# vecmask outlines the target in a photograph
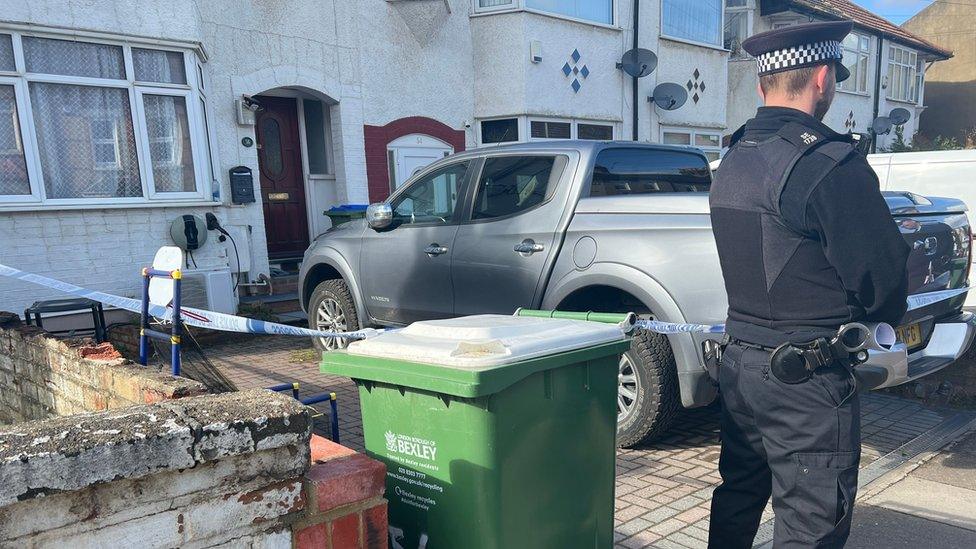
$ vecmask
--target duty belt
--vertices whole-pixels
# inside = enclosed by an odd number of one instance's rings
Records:
[[[854,356],[845,349],[838,338],[829,339],[824,336],[805,343],[785,343],[775,348],[752,343],[736,339],[731,339],[730,343],[743,347],[770,353],[770,373],[780,381],[789,384],[798,384],[807,381],[817,369],[837,363],[847,366],[862,362],[867,356]]]

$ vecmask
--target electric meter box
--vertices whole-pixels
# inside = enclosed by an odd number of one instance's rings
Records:
[[[252,170],[246,166],[237,166],[229,170],[232,202],[235,204],[242,204],[255,202],[254,188]]]

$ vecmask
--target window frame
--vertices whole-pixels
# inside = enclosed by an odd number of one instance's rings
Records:
[[[527,122],[528,131],[526,137],[526,141],[563,141],[576,139],[576,125],[572,119],[549,118],[539,117],[529,117]],[[532,124],[535,122],[547,124],[553,123],[558,124],[567,124],[569,127],[569,136],[564,138],[552,137],[532,137]]]
[[[311,180],[335,180],[335,164],[332,134],[331,104],[318,98],[303,97],[297,98],[300,138],[302,150],[302,165],[305,176]],[[323,124],[326,172],[311,172],[307,134],[307,127],[305,119],[305,104],[306,102],[316,101],[322,104]]]
[[[19,210],[29,206],[57,209],[81,209],[198,204],[211,204],[219,198],[219,177],[214,146],[216,142],[209,105],[204,89],[206,73],[203,67],[206,59],[202,51],[192,45],[150,40],[145,41],[101,33],[71,32],[12,24],[0,25],[0,33],[10,35],[14,53],[15,71],[0,70],[0,85],[13,84],[21,129],[31,195],[0,195],[0,211]],[[142,197],[48,198],[29,89],[32,83],[40,83],[122,89],[127,91],[137,159]],[[143,95],[164,95],[185,97],[196,192],[157,192],[154,187],[143,100]],[[27,72],[22,41],[25,36],[76,42],[93,43],[121,47],[125,72],[125,79],[85,77]],[[136,80],[132,54],[133,48],[181,53],[187,84],[151,83]]]
[[[920,55],[918,51],[904,46],[889,43],[887,46],[888,50],[888,54],[886,57],[886,76],[887,84],[885,96],[887,100],[909,104],[917,106],[921,95],[922,81],[924,78],[924,71],[920,80],[918,72]],[[893,73],[895,67],[899,67],[904,71],[909,71],[910,77],[908,80],[909,90],[909,94],[908,98],[893,96],[894,83]],[[900,62],[896,60],[896,51],[899,51],[910,56],[914,55],[915,61],[913,64],[904,62]]]
[[[206,181],[205,162],[198,162],[200,145],[206,138],[197,126],[192,123],[194,119],[199,120],[198,106],[192,93],[188,90],[176,91],[171,89],[141,86],[134,91],[137,98],[136,104],[138,109],[137,121],[140,127],[136,137],[137,141],[142,141],[142,145],[146,158],[146,173],[142,175],[147,181],[148,196],[149,200],[168,199],[189,199],[200,198],[204,194],[201,188],[201,182]],[[156,191],[151,155],[151,139],[148,132],[144,101],[146,95],[170,97],[183,97],[186,105],[191,154],[193,155],[193,171],[197,190],[192,192],[181,191],[177,192]]]
[[[869,89],[870,89],[872,54],[874,42],[872,35],[856,31],[852,31],[849,35],[857,38],[858,42],[858,46],[856,50],[852,50],[842,43],[842,53],[846,54],[850,53],[857,56],[857,60],[855,63],[855,70],[859,66],[862,56],[866,61],[865,66],[866,76],[864,83],[864,89],[859,89],[858,79],[859,75],[857,71],[852,72],[850,78],[844,82],[838,82],[836,85],[836,91],[857,95],[865,96],[870,95]],[[853,90],[843,88],[843,85],[849,81],[855,82],[855,86]],[[860,47],[861,39],[866,38],[868,42],[867,49],[863,51]]]
[[[483,118],[477,119],[477,140],[480,145],[485,146],[497,146],[515,143],[524,142],[521,136],[527,135],[526,131],[528,126],[525,122],[525,116],[506,116]],[[518,133],[515,140],[507,141],[500,141],[487,143],[483,141],[483,122],[500,121],[502,120],[515,120],[516,125],[516,129]]]
[[[478,146],[487,147],[529,142],[580,140],[578,129],[580,124],[609,127],[611,131],[611,141],[618,138],[618,121],[575,118],[566,118],[528,115],[511,115],[509,116],[495,117],[476,119],[477,127],[477,133],[476,137]],[[502,120],[509,120],[516,119],[520,136],[525,136],[517,140],[492,143],[483,143],[481,131],[481,123],[485,121]],[[570,138],[540,138],[531,136],[531,122],[553,122],[570,124]],[[604,141],[602,140],[594,140],[586,139],[586,141]]]
[[[615,29],[621,29],[618,17],[618,11],[620,0],[605,0],[610,2],[610,13],[611,21],[607,23],[590,19],[582,18],[534,7],[528,6],[526,0],[511,0],[507,3],[496,6],[481,7],[479,0],[471,0],[472,7],[471,16],[473,17],[498,13],[521,12],[532,13],[583,24]]]
[[[722,134],[720,130],[713,130],[706,128],[692,128],[669,126],[660,126],[660,142],[662,145],[675,146],[686,146],[700,150],[705,156],[709,164],[715,160],[708,157],[709,152],[717,152],[719,160],[722,156]],[[685,134],[689,136],[689,145],[679,144],[669,144],[665,143],[664,138],[665,133]],[[696,145],[696,137],[699,135],[709,135],[718,137],[719,143],[718,147],[704,147]]]
[[[685,43],[692,45],[725,51],[729,51],[724,48],[725,0],[718,0],[720,3],[720,14],[718,30],[718,43],[714,43],[704,42],[689,38],[669,34],[665,32],[665,26],[664,22],[665,14],[665,0],[659,1],[659,17],[660,25],[659,38]]]
[[[750,15],[750,11],[756,9],[752,0],[745,0],[745,6],[728,6],[727,1],[722,3],[724,7],[722,18],[722,48],[730,52],[730,59],[751,59],[751,57],[741,46],[736,50],[725,47],[725,25],[728,20],[727,14],[730,12],[735,13],[744,13],[746,24],[746,36],[742,39],[743,41],[754,33],[754,17]]]
[[[28,119],[32,118],[28,113],[29,106],[26,101],[27,94],[26,83],[15,76],[10,76],[10,72],[4,71],[0,73],[0,85],[9,85],[13,88],[21,141],[28,179],[29,194],[9,195],[0,194],[0,205],[7,203],[15,204],[34,203],[41,201],[40,189],[38,189],[39,175],[36,164],[32,160],[32,152],[37,150],[33,132],[28,130]],[[17,56],[15,48],[15,62]]]

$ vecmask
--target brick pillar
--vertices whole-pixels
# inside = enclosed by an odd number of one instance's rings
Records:
[[[388,545],[388,534],[387,503],[384,497],[386,468],[384,464],[313,434],[310,442],[312,464],[305,478],[305,495],[308,503],[303,517],[294,526],[294,548],[303,549],[386,549]]]

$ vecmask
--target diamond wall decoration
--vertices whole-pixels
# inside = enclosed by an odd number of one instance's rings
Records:
[[[570,85],[574,92],[577,94],[582,86],[581,79],[586,80],[590,74],[590,71],[586,65],[580,63],[581,55],[578,49],[574,49],[570,56],[570,60],[562,66],[561,70],[566,78],[572,78]]]
[[[686,87],[689,93],[692,94],[691,97],[695,104],[699,102],[705,91],[706,87],[705,82],[698,68],[693,71],[692,77],[694,78],[687,80]]]
[[[849,131],[847,132],[852,133],[855,131],[857,124],[854,114],[853,110],[851,110],[846,120],[845,119],[844,127]]]

